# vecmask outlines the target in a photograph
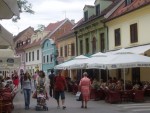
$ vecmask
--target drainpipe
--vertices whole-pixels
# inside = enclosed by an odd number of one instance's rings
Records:
[[[77,38],[78,31],[76,31],[74,32],[76,39],[76,56],[78,56],[78,38],[77,40],[78,36]]]
[[[107,35],[106,38],[106,46],[107,44],[105,52],[109,50],[109,44],[108,31],[108,26],[106,26],[105,22],[104,24],[104,28],[106,28]]]

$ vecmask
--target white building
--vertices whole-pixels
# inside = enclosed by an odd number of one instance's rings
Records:
[[[36,70],[42,70],[42,56],[41,47],[41,43],[42,39],[46,36],[46,33],[44,32],[38,32],[34,34],[31,36],[31,43],[25,47],[25,66],[27,71],[33,74]]]

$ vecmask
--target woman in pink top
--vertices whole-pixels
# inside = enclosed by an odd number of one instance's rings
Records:
[[[81,92],[82,98],[82,104],[81,108],[87,108],[87,102],[90,98],[90,92],[91,82],[89,78],[86,76],[88,75],[87,72],[85,72],[83,73],[83,77],[80,81],[79,86]]]

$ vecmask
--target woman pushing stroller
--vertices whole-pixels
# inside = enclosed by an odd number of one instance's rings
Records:
[[[37,103],[36,110],[48,110],[48,107],[46,105],[46,99],[48,99],[47,93],[46,90],[46,77],[44,72],[43,71],[39,71],[39,76],[38,76],[36,81],[37,87],[36,91],[37,95]]]

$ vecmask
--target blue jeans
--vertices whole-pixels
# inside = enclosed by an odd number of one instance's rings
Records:
[[[23,89],[24,93],[25,106],[25,108],[29,108],[30,102],[31,90],[32,89]]]
[[[36,84],[36,80],[34,80],[34,88],[36,89],[37,88]]]

